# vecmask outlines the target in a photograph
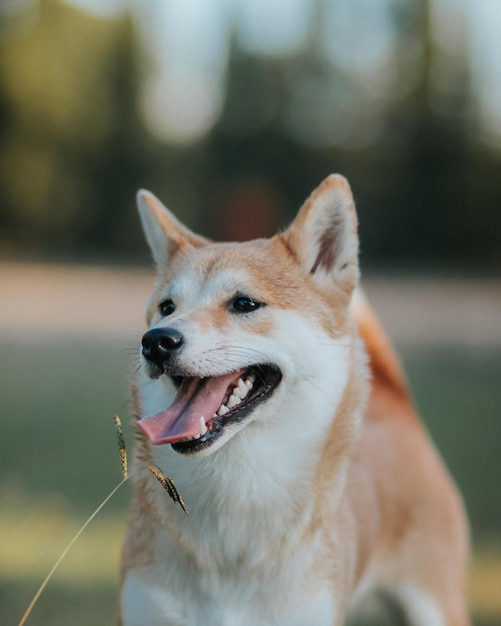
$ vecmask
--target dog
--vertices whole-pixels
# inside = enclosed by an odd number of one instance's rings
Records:
[[[141,366],[132,385],[132,405],[138,433],[132,467],[134,489],[122,560],[119,625],[131,626],[341,626],[362,598],[374,590],[383,590],[399,603],[411,626],[468,626],[465,591],[468,556],[468,533],[461,499],[417,416],[399,361],[359,286],[357,219],[350,187],[342,176],[330,175],[308,198],[290,227],[271,238],[241,243],[214,243],[188,230],[149,192],[139,191],[138,204],[142,226],[159,274],[147,308],[147,329],[141,341]],[[146,469],[154,464],[172,479],[190,511],[187,517]]]

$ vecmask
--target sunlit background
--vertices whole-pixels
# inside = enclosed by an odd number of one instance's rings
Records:
[[[471,521],[474,553],[470,597],[476,625],[501,625],[501,402],[501,2],[495,0],[33,0],[0,0],[0,421],[0,623],[17,623],[41,580],[78,527],[121,478],[111,416],[117,411],[127,421],[127,378],[142,329],[142,306],[153,280],[133,201],[137,188],[150,188],[184,221],[207,236],[238,240],[267,235],[286,224],[312,189],[330,172],[342,172],[351,182],[360,217],[361,261],[367,288],[402,355],[421,412],[465,498]],[[32,615],[32,624],[111,624],[115,618],[118,558],[129,494],[126,484],[65,560]]]

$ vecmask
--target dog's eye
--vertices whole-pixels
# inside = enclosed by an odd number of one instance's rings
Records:
[[[175,305],[173,301],[169,299],[166,299],[159,304],[159,311],[161,315],[165,317],[170,315],[174,312],[175,308]]]
[[[230,303],[230,307],[233,312],[240,313],[247,313],[252,312],[265,305],[263,303],[259,302],[247,296],[237,295]]]

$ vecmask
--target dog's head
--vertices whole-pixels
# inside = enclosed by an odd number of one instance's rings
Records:
[[[213,243],[187,229],[149,192],[139,191],[138,206],[145,234],[158,270],[156,286],[148,307],[147,318],[149,329],[142,338],[142,366],[147,377],[157,385],[154,398],[143,402],[150,415],[139,420],[139,425],[153,445],[170,444],[178,453],[199,454],[213,452],[250,424],[258,425],[265,422],[275,428],[296,428],[294,417],[300,411],[304,417],[327,411],[332,415],[333,403],[338,401],[347,377],[347,351],[352,343],[353,327],[349,313],[349,303],[358,279],[358,252],[357,221],[350,189],[344,178],[334,175],[326,179],[307,200],[288,229],[272,238],[242,243]]]

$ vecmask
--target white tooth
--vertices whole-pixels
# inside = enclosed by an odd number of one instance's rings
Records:
[[[249,391],[249,387],[243,379],[239,379],[239,381],[238,388],[241,393],[239,397],[243,398],[246,397]]]
[[[229,399],[227,403],[228,408],[232,408],[237,405],[241,403],[241,399],[235,395],[233,394],[232,394]]]
[[[208,430],[206,425],[205,420],[203,416],[201,416],[200,419],[200,436],[202,436],[207,433]]]
[[[248,390],[252,389],[253,385],[253,382],[250,381],[248,377],[244,382],[244,384]]]
[[[225,405],[221,405],[217,413],[219,416],[223,416],[228,413],[229,413],[229,408]]]
[[[255,374],[251,372],[247,378],[247,382],[250,382],[252,385],[255,381]]]
[[[238,387],[236,387],[233,391],[233,395],[237,396],[237,397],[242,399],[246,397],[249,391],[244,382],[240,379]]]

